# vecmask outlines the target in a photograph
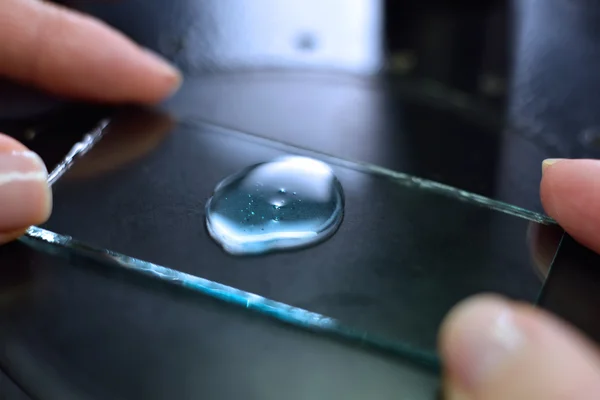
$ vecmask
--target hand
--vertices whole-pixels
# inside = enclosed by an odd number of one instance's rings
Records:
[[[479,296],[459,304],[448,316],[442,327],[440,335],[440,349],[445,365],[445,392],[447,400],[583,400],[600,398],[600,353],[596,345],[590,342],[578,332],[544,311],[494,296]],[[600,210],[597,206],[600,202],[600,161],[588,160],[548,160],[544,162],[541,186],[542,203],[548,214],[556,220],[574,239],[600,253]]]
[[[124,36],[95,19],[40,0],[0,0],[0,75],[60,95],[101,102],[156,103],[173,93],[179,86],[181,79],[179,72],[157,56],[142,49]],[[51,192],[46,184],[47,172],[42,161],[23,145],[12,139],[0,134],[0,244],[19,236],[27,226],[43,222],[48,218],[51,208]]]

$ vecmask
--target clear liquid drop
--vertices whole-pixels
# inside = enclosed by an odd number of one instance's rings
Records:
[[[342,221],[344,212],[344,196],[341,184],[327,164],[310,158],[294,156],[286,156],[273,161],[254,165],[226,178],[218,184],[206,207],[206,223],[209,234],[227,253],[238,255],[254,255],[309,246],[325,240],[334,234]]]

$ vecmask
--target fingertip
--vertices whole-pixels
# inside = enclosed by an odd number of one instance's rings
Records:
[[[540,193],[542,204],[547,214],[553,218],[570,234],[581,243],[595,250],[600,252],[600,233],[596,230],[600,223],[600,210],[594,206],[600,203],[600,160],[582,159],[580,160],[562,160],[545,167],[540,185]]]
[[[438,343],[442,358],[448,363],[451,369],[461,369],[459,364],[469,361],[464,359],[463,345],[470,343],[463,343],[465,335],[469,335],[475,332],[481,328],[482,321],[486,321],[488,316],[496,313],[495,311],[505,309],[508,305],[508,301],[502,297],[494,294],[480,294],[469,298],[459,303],[451,309],[442,323],[439,333]]]
[[[23,144],[17,140],[7,135],[0,133],[0,152],[21,151],[28,151],[28,148]]]
[[[571,160],[559,159],[545,159],[542,163],[542,179],[540,183],[540,196],[542,204],[545,210],[552,218],[556,219],[557,215],[557,211],[555,202],[556,198],[555,194],[558,192],[560,201],[560,194],[561,190],[560,183],[565,170],[563,166],[568,165]],[[557,182],[560,186],[556,186]]]
[[[448,396],[461,396],[466,399],[542,399],[583,398],[582,394],[600,394],[600,359],[596,350],[582,335],[549,314],[525,304],[486,295],[469,299],[458,305],[448,316],[443,325],[440,337],[440,351],[443,358],[446,378],[445,389]]]
[[[45,164],[38,155],[28,150],[26,146],[8,136],[0,134],[0,243],[6,242],[20,236],[28,226],[45,222],[49,218],[52,207],[52,193],[47,181],[48,174]]]
[[[593,189],[596,184],[600,184],[600,160],[582,159],[577,160],[567,159],[549,159],[543,161],[542,166],[541,195],[545,206],[551,206],[554,201],[565,202],[578,197],[577,195],[586,193]],[[555,207],[548,207],[547,212],[549,213],[553,211]]]
[[[154,105],[174,95],[180,88],[183,82],[183,75],[178,69],[161,56],[149,49],[141,48],[141,54],[139,58],[139,62],[144,64],[148,71],[148,80],[153,77],[156,83],[156,89],[152,91],[146,92],[141,91],[139,92],[143,97],[139,98],[140,102]]]
[[[445,368],[455,391],[468,393],[476,390],[483,385],[509,362],[513,357],[524,345],[526,338],[517,322],[517,309],[514,303],[494,295],[479,295],[462,302],[451,311],[443,325],[440,338],[440,349],[444,362]]]
[[[551,167],[559,162],[563,160],[564,159],[544,159],[542,163],[542,173],[543,173]]]

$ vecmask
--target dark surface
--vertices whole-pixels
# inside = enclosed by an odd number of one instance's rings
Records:
[[[111,108],[85,105],[81,104],[68,104],[55,111],[42,113],[35,117],[24,119],[17,118],[13,119],[0,119],[0,132],[8,134],[22,142],[41,156],[47,166],[48,170],[52,170],[64,157],[74,144],[82,138],[82,132],[87,132],[93,129],[100,119],[110,115]]]
[[[348,159],[366,162],[438,181],[536,211],[541,211],[538,193],[541,160],[555,153],[515,132],[503,133],[503,113],[484,99],[468,95],[428,81],[415,80],[392,74],[381,77],[358,77],[341,73],[291,72],[280,71],[224,73],[189,78],[179,94],[165,104],[165,108],[176,118],[189,120],[200,119]]]
[[[34,398],[53,399],[119,399],[212,398],[289,399],[372,398],[391,399],[401,395],[419,398],[433,398],[437,387],[436,378],[401,362],[278,325],[245,312],[167,287],[140,282],[104,269],[99,270],[75,259],[70,262],[30,252],[18,243],[2,249],[3,253],[17,258],[28,271],[26,276],[15,277],[12,283],[21,282],[17,289],[6,291],[3,300],[0,360],[17,379],[24,381]]]
[[[357,7],[319,7],[320,2],[302,2],[284,12],[275,12],[267,0],[250,8],[220,7],[220,2],[67,1],[120,27],[137,41],[174,59],[189,76],[181,92],[163,106],[163,113],[120,119],[121,140],[103,140],[101,156],[90,155],[57,189],[56,214],[49,226],[95,243],[208,276],[322,311],[431,348],[436,324],[454,300],[487,287],[530,299],[534,274],[528,269],[527,280],[515,279],[509,272],[537,266],[542,277],[556,247],[556,231],[549,235],[530,228],[527,247],[525,221],[413,193],[389,191],[390,185],[352,178],[355,173],[343,173],[350,195],[349,216],[338,236],[313,250],[270,257],[275,269],[257,259],[244,262],[226,257],[206,238],[201,221],[202,205],[216,181],[235,169],[273,154],[273,150],[251,150],[245,143],[234,155],[227,135],[196,143],[199,129],[188,124],[201,119],[330,154],[406,171],[539,211],[538,188],[541,160],[550,156],[597,156],[597,80],[593,75],[600,58],[597,44],[598,8],[589,0],[516,1],[516,47],[508,48],[506,10],[499,1],[471,11],[434,2],[415,14],[384,8],[395,18],[382,18],[374,2],[356,2]],[[2,248],[4,295],[0,364],[36,398],[217,398],[352,398],[435,398],[437,378],[392,359],[282,327],[214,303],[90,268],[76,259],[69,262],[34,253],[17,244]],[[64,101],[6,84],[0,91],[1,129],[23,139],[52,165],[72,143],[80,128],[97,120],[96,111],[67,110],[56,124],[40,116],[64,106]],[[593,285],[560,266],[542,298],[546,306],[597,336],[583,305],[595,305]],[[568,266],[586,260],[579,271],[593,274],[594,259],[567,238]],[[503,101],[509,103],[509,132],[503,130]],[[389,67],[386,78],[367,76],[381,66]],[[507,98],[503,89],[512,69],[514,78]],[[423,258],[397,257],[407,249]],[[317,297],[333,286],[334,297]],[[580,295],[566,304],[564,293]],[[363,18],[347,18],[361,8]],[[418,211],[441,207],[431,215]],[[392,268],[398,265],[416,266],[408,270]],[[385,59],[384,42],[390,45]]]
[[[0,371],[0,388],[1,398],[5,400],[31,400],[31,397],[26,394],[13,380],[8,377],[4,371]]]
[[[581,246],[570,236],[565,235],[561,248],[553,264],[551,274],[540,297],[540,304],[545,308],[553,312],[583,331],[593,340],[600,343],[600,324],[597,317],[597,311],[600,306],[600,299],[598,295],[598,288],[600,284],[600,256],[592,251]]]
[[[370,331],[382,333],[428,350],[434,351],[437,327],[443,316],[458,300],[480,291],[501,292],[516,298],[534,302],[542,283],[535,271],[527,241],[529,222],[415,187],[406,187],[372,175],[334,166],[335,171],[344,188],[346,205],[343,226],[326,243],[304,251],[246,259],[227,256],[209,239],[204,227],[204,207],[214,188],[221,179],[250,165],[271,160],[295,149],[277,149],[246,135],[202,125],[180,123],[165,134],[164,139],[154,151],[105,173],[92,176],[93,159],[108,161],[107,151],[100,147],[90,154],[90,164],[85,157],[56,187],[54,213],[47,225],[48,229],[75,237],[88,243],[187,272],[296,306],[325,314]],[[105,138],[106,143],[117,143],[129,133],[116,129]],[[103,207],[90,207],[96,199],[105,196]],[[362,246],[349,246],[358,240]]]
[[[437,326],[448,309],[458,300],[486,289],[533,302],[556,247],[556,239],[548,245],[549,255],[541,254],[527,239],[532,227],[528,221],[496,212],[438,194],[399,185],[384,179],[333,165],[346,193],[346,217],[338,233],[327,242],[308,250],[248,259],[227,256],[208,238],[203,225],[203,205],[217,182],[227,175],[255,162],[272,159],[282,153],[282,146],[244,134],[190,122],[173,123],[163,114],[129,110],[124,120],[117,119],[114,128],[92,152],[82,160],[56,185],[54,214],[47,227],[93,244],[166,265],[340,319],[347,324],[433,351]],[[45,394],[46,398],[165,398],[167,392],[176,398],[205,395],[211,398],[233,398],[242,393],[257,393],[255,398],[319,398],[311,390],[326,398],[347,398],[349,392],[383,400],[404,393],[428,400],[436,395],[435,376],[395,360],[378,360],[378,356],[282,327],[202,299],[129,280],[102,270],[88,271],[86,265],[74,259],[71,263],[24,251],[17,245],[5,249],[10,258],[22,251],[20,264],[30,265],[29,290],[0,315],[6,320],[2,343],[8,355],[2,361],[33,392]],[[272,383],[271,370],[284,362],[293,370],[273,378],[279,384]],[[316,366],[335,372],[316,374],[327,378],[310,385]],[[191,371],[197,371],[205,380],[188,381]],[[295,385],[304,390],[284,391]],[[164,128],[150,133],[148,126]],[[265,354],[278,354],[273,362]],[[235,389],[223,382],[236,382]],[[344,384],[334,380],[338,373]]]
[[[534,142],[547,147],[553,154],[568,157],[599,157],[599,147],[600,105],[597,94],[600,87],[600,77],[596,72],[600,66],[600,3],[588,0],[563,1],[559,0],[537,0],[527,1],[513,0],[515,20],[514,76],[511,86],[509,106],[509,119],[512,129],[520,132]]]

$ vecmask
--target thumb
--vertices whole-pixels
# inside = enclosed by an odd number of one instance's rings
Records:
[[[524,304],[515,303],[492,296],[481,296],[465,301],[452,311],[443,325],[440,337],[440,348],[445,364],[445,392],[447,400],[583,400],[600,398],[600,356],[595,346],[569,327],[543,311]]]
[[[52,204],[51,191],[47,183],[47,171],[43,161],[34,153],[28,150],[24,145],[9,137],[0,134],[0,244],[20,236],[28,226],[44,222],[49,216]]]

